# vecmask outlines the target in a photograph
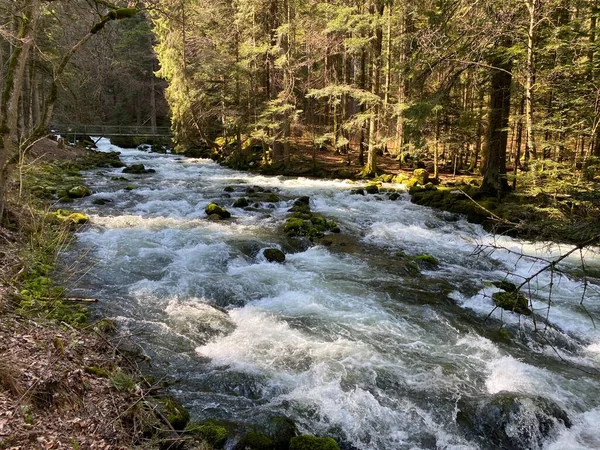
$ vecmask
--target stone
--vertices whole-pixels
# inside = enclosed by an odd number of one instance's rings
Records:
[[[122,172],[124,173],[137,174],[143,174],[147,173],[147,169],[146,171],[144,164],[133,164],[135,165],[128,166],[124,168]]]
[[[205,207],[205,213],[209,216],[216,214],[217,215],[221,218],[223,219],[230,218],[231,214],[224,208],[216,203],[212,202]]]
[[[374,184],[368,184],[364,189],[365,192],[369,194],[375,194],[379,193],[379,189],[378,185]]]
[[[234,202],[233,207],[242,208],[249,206],[249,201],[245,198],[243,197],[238,199]]]
[[[273,262],[282,263],[284,262],[286,258],[284,253],[280,250],[275,248],[266,248],[263,253],[268,262]]]
[[[68,190],[67,195],[71,198],[82,198],[88,196],[89,196],[93,193],[91,191],[87,186],[83,185],[77,185]]]
[[[531,315],[532,313],[531,309],[529,309],[529,304],[528,300],[523,293],[514,291],[512,292],[497,292],[492,295],[492,299],[497,307],[523,315]]]
[[[423,168],[421,168],[414,170],[413,175],[413,176],[420,185],[426,185],[429,180],[429,174],[427,170]]]
[[[522,450],[541,447],[542,442],[551,435],[556,426],[572,427],[572,423],[567,414],[559,405],[550,400],[540,396],[530,396],[509,392],[500,392],[490,397],[475,400],[461,399],[458,404],[459,411],[456,417],[457,422],[466,428],[467,433],[476,435],[489,447]]]

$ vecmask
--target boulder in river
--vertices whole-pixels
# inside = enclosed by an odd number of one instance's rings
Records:
[[[244,197],[242,197],[234,201],[233,207],[240,208],[248,207],[249,205],[249,200]]]
[[[82,198],[88,196],[89,196],[93,193],[91,191],[87,186],[83,185],[77,185],[68,190],[67,195],[71,198]]]
[[[530,315],[532,314],[527,297],[522,292],[497,292],[491,295],[496,306],[506,310],[525,315]]]
[[[286,258],[284,253],[280,250],[275,248],[266,248],[263,253],[268,262],[273,262],[282,263],[284,262]]]
[[[205,212],[209,217],[213,215],[217,215],[218,216],[222,219],[230,218],[231,214],[224,208],[216,203],[212,202],[205,207]]]
[[[553,401],[540,396],[530,396],[508,392],[500,392],[490,397],[478,400],[472,403],[464,399],[460,400],[458,404],[459,411],[456,420],[464,427],[467,434],[473,434],[495,448],[522,450],[542,447],[541,443],[555,433],[557,427],[571,427],[572,423],[567,414],[560,406]]]
[[[135,164],[126,167],[123,169],[123,173],[138,174],[144,174],[157,172],[153,169],[146,169],[144,165],[142,164]]]

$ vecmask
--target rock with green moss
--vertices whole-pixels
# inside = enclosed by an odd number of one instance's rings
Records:
[[[275,443],[270,437],[263,433],[253,430],[243,435],[234,448],[234,450],[275,450]]]
[[[365,192],[369,194],[375,194],[379,193],[379,186],[376,184],[368,184],[364,189]]]
[[[420,263],[423,263],[432,266],[437,266],[439,265],[439,261],[433,256],[428,254],[421,254],[423,255],[418,255],[414,257],[414,260]]]
[[[185,408],[172,397],[167,397],[159,400],[159,404],[161,407],[163,414],[171,425],[175,430],[184,430],[190,419],[190,415],[186,408]]]
[[[135,165],[128,166],[123,169],[123,173],[136,174],[142,174],[153,173],[156,171],[153,169],[146,169],[144,165],[142,164],[133,164]]]
[[[422,168],[418,169],[415,169],[413,173],[413,178],[421,185],[425,185],[429,180],[429,174],[427,170]]]
[[[307,205],[307,207],[310,203],[310,198],[307,196],[302,196],[295,200],[294,205],[295,206]]]
[[[286,258],[284,253],[280,250],[275,248],[266,248],[263,253],[268,262],[284,263]]]
[[[494,286],[507,292],[513,292],[517,291],[517,286],[513,283],[510,282],[506,280],[501,280],[503,281],[495,281],[491,283]]]
[[[396,192],[393,192],[389,194],[389,199],[392,201],[396,201],[400,196],[401,195]]]
[[[220,217],[222,219],[226,219],[231,217],[231,214],[224,208],[216,203],[212,202],[205,207],[205,213],[209,216],[216,215]]]
[[[290,441],[290,450],[341,450],[337,443],[333,438],[325,437],[318,437],[310,435],[302,435],[294,437]]]
[[[93,193],[91,191],[87,186],[83,185],[78,185],[71,188],[67,191],[67,196],[71,198],[82,198],[88,196],[89,196]]]
[[[234,201],[233,207],[240,208],[244,208],[249,206],[249,200],[244,197],[242,197]]]
[[[81,213],[72,213],[65,218],[65,221],[76,225],[80,225],[85,224],[89,222],[89,217]]]
[[[189,425],[185,428],[185,432],[194,436],[209,444],[215,449],[222,449],[227,441],[229,432],[225,427],[208,423],[199,425]]]
[[[234,192],[234,190],[235,190],[233,186],[227,186],[224,188],[224,192],[228,192],[229,193]]]
[[[514,291],[512,292],[497,292],[491,295],[496,306],[506,310],[525,315],[531,315],[532,311],[529,308],[529,304],[528,300],[523,293]]]
[[[264,199],[265,202],[272,203],[276,203],[280,201],[280,197],[277,195],[273,193],[269,193]]]
[[[361,188],[357,188],[359,189],[354,189],[350,191],[350,194],[353,195],[365,195],[365,190]]]
[[[293,421],[286,417],[276,416],[270,418],[268,422],[266,423],[264,431],[274,442],[276,450],[288,450],[291,439],[298,435],[297,427]]]

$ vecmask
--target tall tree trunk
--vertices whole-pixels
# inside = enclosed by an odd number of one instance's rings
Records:
[[[363,170],[363,175],[369,177],[377,176],[377,153],[378,149],[377,134],[377,129],[380,112],[380,103],[378,102],[372,106],[369,124],[368,149],[367,162]],[[371,47],[371,92],[378,97],[380,93],[381,60],[383,37],[383,31],[380,23],[375,24],[374,37]],[[384,11],[384,3],[379,1],[372,5],[372,13],[377,14],[378,18],[382,16]]]
[[[524,89],[525,91],[525,117],[527,137],[526,147],[526,152],[534,158],[537,158],[534,130],[534,115],[533,94],[535,73],[534,60],[534,35],[540,4],[540,0],[527,0],[526,4],[529,15],[529,21],[527,47],[526,68],[526,77]]]
[[[501,55],[496,55],[490,61],[492,68],[490,92],[490,102],[488,118],[488,127],[486,149],[486,163],[481,190],[500,196],[509,190],[506,174],[506,155],[508,136],[508,126],[510,110],[510,100],[512,76],[512,62]]]

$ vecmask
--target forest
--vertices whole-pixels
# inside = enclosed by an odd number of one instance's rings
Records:
[[[277,450],[542,449],[600,449],[600,336],[596,324],[600,317],[600,5],[597,0],[55,0],[0,0],[0,448],[104,448]]]

